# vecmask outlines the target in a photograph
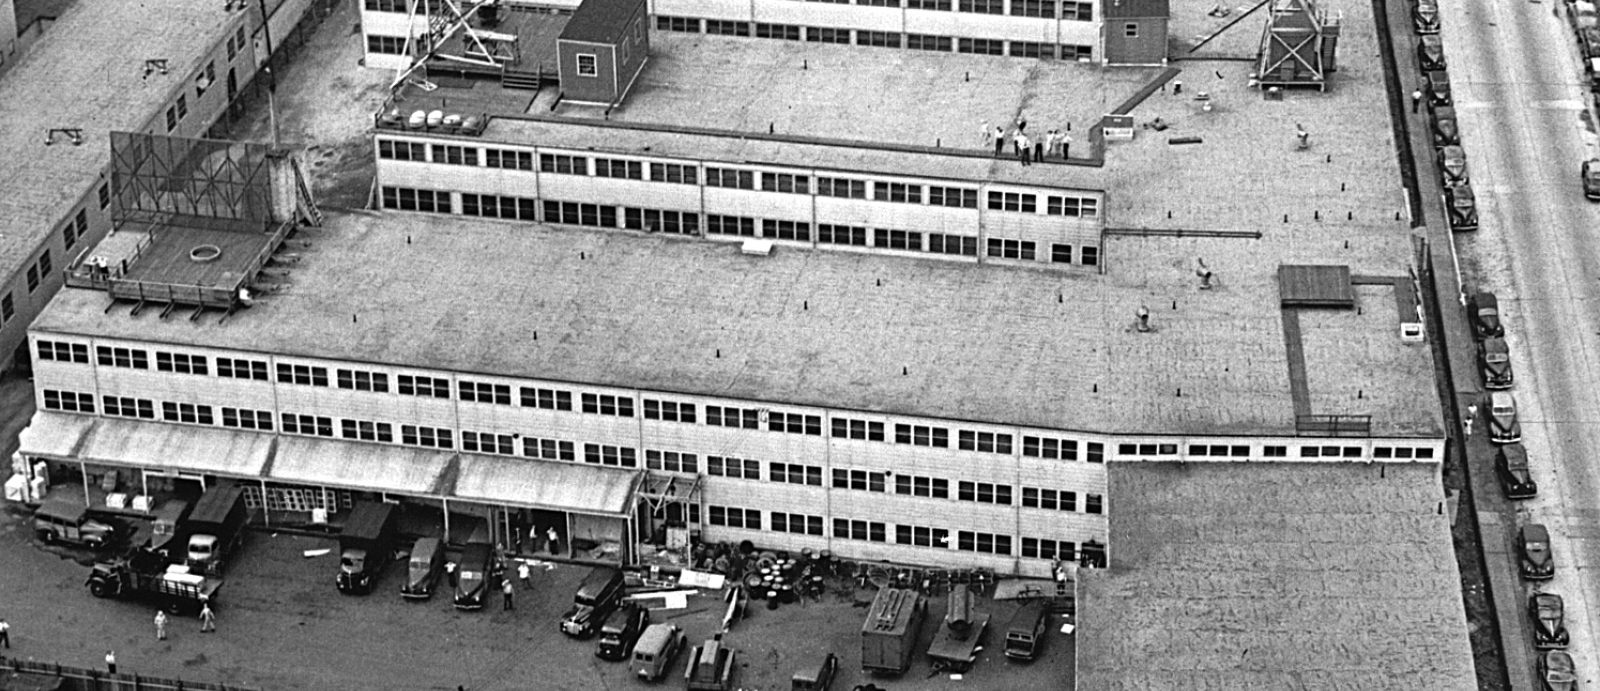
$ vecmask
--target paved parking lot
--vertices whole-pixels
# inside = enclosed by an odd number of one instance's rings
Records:
[[[327,538],[259,532],[251,534],[243,557],[231,567],[219,597],[219,632],[200,634],[198,621],[174,621],[166,641],[155,640],[152,608],[143,603],[94,599],[83,586],[88,555],[44,548],[30,538],[25,510],[11,505],[0,516],[0,593],[0,615],[12,622],[14,655],[98,668],[107,649],[115,650],[123,670],[198,680],[225,681],[271,689],[473,689],[619,689],[648,687],[630,676],[627,665],[594,658],[594,642],[570,640],[556,626],[586,568],[565,565],[534,568],[532,591],[519,588],[514,611],[503,611],[497,597],[481,612],[459,612],[442,596],[423,602],[407,602],[397,595],[404,566],[390,565],[373,596],[344,597],[335,590],[336,552],[307,558],[302,551],[337,546]],[[820,601],[768,610],[759,601],[725,639],[742,654],[737,685],[747,689],[784,689],[791,674],[818,661],[829,650],[841,655],[842,669],[833,689],[848,689],[864,680],[859,671],[859,627],[866,610],[852,605],[850,596],[828,594]],[[1001,633],[993,631],[976,667],[959,681],[931,674],[924,660],[900,679],[875,680],[883,688],[1070,689],[1073,654],[1069,638],[1052,630],[1043,659],[1031,664],[1010,663],[1000,652]],[[722,612],[719,598],[692,598],[687,610],[657,612],[656,621],[674,621],[684,627],[692,644],[712,635]],[[977,606],[993,614],[993,627],[1001,627],[1016,605],[983,600]],[[660,688],[682,688],[682,656]],[[930,625],[942,610],[942,600],[930,605]],[[923,630],[923,648],[934,632],[932,624]]]

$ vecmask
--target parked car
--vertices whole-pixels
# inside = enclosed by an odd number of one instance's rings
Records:
[[[1469,180],[1466,153],[1460,145],[1449,145],[1439,148],[1437,159],[1443,182],[1447,185]]]
[[[1513,387],[1514,379],[1508,347],[1503,337],[1494,336],[1486,338],[1479,344],[1478,361],[1480,371],[1486,388],[1493,389],[1504,389]]]
[[[660,680],[671,669],[678,654],[685,648],[686,634],[675,624],[659,623],[650,625],[638,639],[634,647],[633,658],[633,669],[637,676],[648,681]]]
[[[1422,35],[1431,35],[1438,34],[1440,30],[1439,10],[1435,0],[1418,0],[1412,14],[1413,25],[1415,33]]]
[[[1435,148],[1451,145],[1460,145],[1460,138],[1457,118],[1453,106],[1437,106],[1432,109],[1432,128],[1433,140]]]
[[[1537,671],[1544,688],[1548,691],[1572,691],[1577,688],[1577,680],[1575,672],[1575,665],[1570,655],[1564,651],[1552,650],[1541,653],[1537,659]]]
[[[601,628],[596,652],[596,656],[609,661],[622,661],[628,659],[644,629],[650,625],[649,610],[628,603],[611,613]]]
[[[1491,442],[1498,444],[1505,444],[1521,441],[1521,430],[1518,418],[1515,400],[1509,392],[1495,391],[1490,394],[1489,403],[1488,436]]]
[[[1542,524],[1529,524],[1522,527],[1519,533],[1517,542],[1520,555],[1519,565],[1522,578],[1529,580],[1544,580],[1553,578],[1555,567],[1547,530]]]
[[[1475,337],[1481,339],[1492,336],[1499,337],[1504,335],[1504,329],[1500,319],[1497,297],[1491,292],[1481,291],[1468,298],[1468,315],[1472,325]]]
[[[1421,36],[1416,49],[1419,65],[1422,71],[1426,71],[1446,68],[1446,60],[1441,38],[1436,33]]]
[[[1562,597],[1553,593],[1537,593],[1529,599],[1529,614],[1534,631],[1534,645],[1539,649],[1566,648],[1569,643],[1569,635],[1564,626],[1564,603]]]
[[[82,503],[70,500],[53,498],[43,502],[34,514],[34,532],[39,539],[48,544],[60,543],[84,546],[93,549],[101,549],[114,542],[123,531],[120,525],[90,517],[89,508]]]
[[[1584,196],[1591,200],[1600,200],[1600,159],[1590,159],[1583,162],[1580,173]]]
[[[1443,202],[1446,207],[1449,225],[1453,231],[1473,231],[1479,229],[1479,217],[1476,207],[1475,196],[1469,182],[1459,182],[1444,186]]]
[[[1531,476],[1529,464],[1525,449],[1519,442],[1498,447],[1496,454],[1497,471],[1504,494],[1510,499],[1521,499],[1530,498],[1537,495],[1537,484]]]
[[[1423,87],[1429,102],[1430,107],[1444,106],[1452,104],[1451,87],[1447,70],[1435,70],[1424,73]]]

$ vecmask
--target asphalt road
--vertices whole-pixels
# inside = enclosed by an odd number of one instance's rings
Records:
[[[1469,291],[1475,284],[1499,294],[1518,383],[1514,390],[1540,496],[1509,507],[1487,479],[1493,460],[1480,418],[1469,456],[1479,490],[1480,512],[1500,508],[1502,520],[1483,521],[1485,552],[1502,554],[1501,571],[1514,559],[1513,536],[1520,522],[1540,522],[1551,528],[1557,578],[1537,586],[1513,580],[1515,592],[1496,592],[1502,620],[1526,617],[1525,600],[1535,589],[1558,593],[1565,597],[1572,652],[1583,687],[1594,684],[1600,669],[1593,622],[1600,621],[1600,579],[1594,568],[1600,561],[1600,469],[1592,458],[1600,446],[1600,395],[1596,346],[1600,344],[1600,238],[1600,207],[1583,199],[1578,177],[1579,162],[1593,154],[1595,138],[1589,112],[1589,96],[1563,5],[1544,1],[1453,0],[1442,4],[1443,35],[1472,182],[1480,205],[1481,231],[1457,236]],[[1535,689],[1531,640],[1524,639],[1521,646],[1507,645],[1506,662],[1514,689]],[[1415,56],[1401,56],[1402,69],[1415,69]]]

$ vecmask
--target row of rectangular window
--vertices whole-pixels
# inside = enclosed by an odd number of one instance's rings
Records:
[[[878,47],[902,48],[931,51],[1002,55],[1008,54],[1014,57],[1078,60],[1092,58],[1092,46],[1087,45],[981,39],[935,35],[864,30],[836,27],[821,27],[768,23],[753,23],[744,22],[686,17],[657,16],[657,28],[666,31],[774,39]],[[1070,10],[1063,12],[1061,19],[1073,21],[1092,21],[1092,3],[1069,2]]]

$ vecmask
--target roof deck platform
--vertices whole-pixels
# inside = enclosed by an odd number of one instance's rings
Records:
[[[1478,688],[1458,572],[1436,467],[1428,464],[1277,463],[1221,464],[1118,461],[1109,465],[1110,568],[1078,571],[1078,690],[1296,689],[1303,691],[1375,691],[1403,688],[1467,691]]]
[[[396,365],[968,421],[1109,433],[1292,436],[1296,431],[1276,280],[1278,257],[1260,241],[1225,238],[1116,238],[1107,251],[1128,257],[1112,275],[1092,276],[911,258],[888,261],[868,255],[781,247],[769,257],[743,255],[737,244],[415,213],[329,213],[324,228],[303,230],[292,242],[308,244],[282,284],[227,320],[166,320],[107,307],[97,291],[65,290],[32,325],[35,333],[71,334]],[[1312,385],[1330,389],[1319,413],[1370,415],[1374,437],[1433,438],[1443,433],[1437,405],[1418,405],[1418,394],[1434,391],[1428,348],[1400,343],[1390,296],[1357,294],[1366,310],[1339,314],[1332,337],[1307,339]],[[1378,230],[1345,250],[1319,244],[1321,261],[1347,263],[1359,274],[1396,273],[1405,262],[1403,248]],[[1200,292],[1189,261],[1198,254],[1218,268],[1220,287]],[[1134,310],[1148,304],[1156,330],[1136,332]],[[537,266],[537,282],[508,280]],[[1350,338],[1363,350],[1351,357]]]
[[[0,275],[8,274],[24,263],[98,179],[110,160],[109,131],[138,131],[166,104],[176,86],[186,81],[194,64],[222,38],[236,13],[226,12],[217,0],[167,0],[154,12],[150,5],[133,2],[74,2],[0,82],[0,158],[15,164],[0,167],[0,239]],[[81,128],[84,144],[77,146],[58,135],[54,146],[44,146],[47,131],[59,128]],[[144,75],[144,60],[156,57],[168,59],[169,73]]]

